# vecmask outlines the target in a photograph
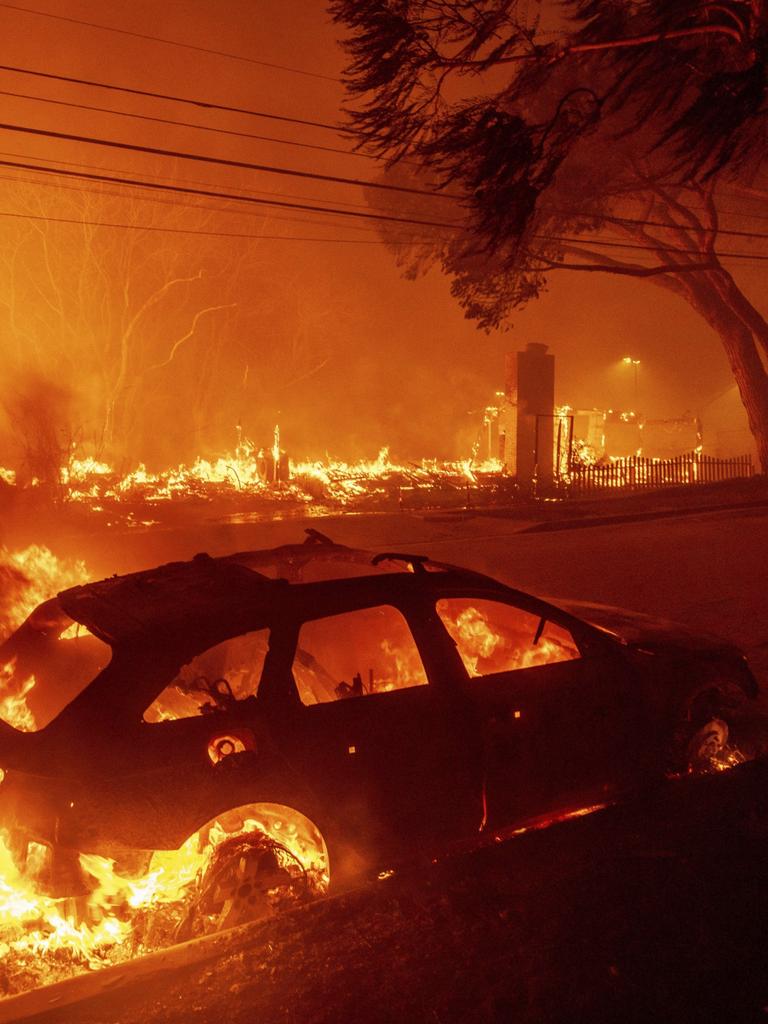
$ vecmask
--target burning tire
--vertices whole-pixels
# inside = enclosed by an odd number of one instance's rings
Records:
[[[199,839],[210,847],[210,857],[199,877],[183,918],[176,931],[176,940],[181,941],[270,916],[287,907],[323,894],[327,886],[327,852],[320,833],[309,820],[287,808],[270,805],[261,805],[242,808],[220,815],[215,822],[200,831]]]
[[[746,756],[735,746],[729,742],[730,732],[727,722],[720,718],[712,718],[694,734],[688,744],[686,755],[689,774],[703,774],[726,769],[747,760]]]
[[[768,719],[736,686],[703,693],[697,697],[681,730],[683,771],[687,774],[707,774],[728,769],[768,751]]]
[[[208,868],[201,878],[198,891],[178,931],[179,940],[228,928],[270,916],[282,907],[308,897],[311,891],[307,874],[300,862],[288,849],[261,832],[255,831],[231,837],[218,845]]]

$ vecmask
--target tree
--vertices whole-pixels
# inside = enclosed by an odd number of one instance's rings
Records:
[[[649,280],[689,302],[719,335],[739,388],[764,471],[768,471],[768,324],[723,263],[733,246],[723,248],[723,238],[738,239],[738,251],[750,253],[754,234],[721,228],[722,197],[737,183],[753,184],[764,173],[768,15],[764,0],[561,0],[543,7],[530,22],[522,16],[527,5],[513,0],[334,0],[332,14],[349,29],[347,83],[352,102],[350,127],[360,147],[387,160],[390,175],[422,182],[421,220],[428,209],[436,226],[400,255],[411,275],[437,259],[452,278],[452,290],[468,315],[486,329],[502,324],[511,311],[538,296],[550,274],[564,270],[584,273],[607,272]],[[388,228],[388,238],[403,245],[405,228],[397,236]]]
[[[103,190],[19,181],[3,185],[4,241],[0,254],[0,371],[5,385],[0,403],[21,477],[42,479],[53,488],[75,444],[126,469],[140,460],[188,459],[235,442],[237,421],[246,416],[245,430],[272,430],[276,406],[284,405],[284,390],[321,368],[331,351],[330,329],[320,323],[320,301],[298,282],[284,283],[258,238],[271,230],[266,218],[240,214],[234,231],[245,239],[232,241],[233,224],[208,207]],[[273,391],[263,383],[265,365]]]

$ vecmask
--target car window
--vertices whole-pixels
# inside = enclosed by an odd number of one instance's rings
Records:
[[[293,673],[302,702],[308,705],[425,685],[427,680],[422,661],[404,616],[392,606],[378,606],[305,622],[300,629],[293,667]]]
[[[13,647],[13,653],[7,658],[0,658],[0,718],[22,732],[35,732],[45,727],[98,676],[111,660],[112,648],[58,610],[57,618],[43,629],[26,631],[23,642]],[[7,643],[13,646],[14,636]]]
[[[579,658],[580,654],[571,634],[565,628],[508,603],[470,597],[440,599],[437,603],[437,612],[456,645],[468,674],[475,677],[510,671]]]
[[[234,637],[208,649],[183,666],[175,679],[157,697],[144,713],[144,721],[151,722],[192,717],[229,709],[239,701],[256,696],[268,648],[270,630],[262,629]]]

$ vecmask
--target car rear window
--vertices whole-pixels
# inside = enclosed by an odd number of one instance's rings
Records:
[[[427,679],[420,655],[404,616],[395,607],[383,605],[325,617],[306,622],[301,626],[293,667],[293,674],[302,702],[309,705],[426,685]]]
[[[225,710],[243,700],[256,696],[269,644],[269,629],[261,629],[231,638],[202,652],[181,668],[176,678],[162,691],[145,711],[143,717],[149,723],[214,713]]]
[[[570,632],[563,627],[540,616],[507,603],[472,597],[443,598],[437,602],[437,612],[456,645],[467,673],[472,677],[517,670],[579,658],[579,650]]]
[[[92,682],[112,659],[111,647],[57,609],[55,616],[41,630],[25,629],[23,641],[15,645],[13,636],[4,646],[7,653],[0,661],[0,718],[22,732],[35,732],[45,727]],[[22,629],[15,635],[21,638]]]

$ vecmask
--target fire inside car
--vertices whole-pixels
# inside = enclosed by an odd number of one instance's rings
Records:
[[[206,555],[122,577],[70,586],[37,607],[1,645],[0,939],[11,953],[13,990],[275,913],[283,908],[382,875],[408,860],[433,857],[453,844],[586,812],[665,774],[726,768],[752,754],[744,726],[757,688],[740,652],[720,642],[655,636],[647,623],[623,631],[632,613],[617,613],[615,631],[480,574],[413,555],[365,552],[335,544],[313,530],[304,544],[214,558]]]

